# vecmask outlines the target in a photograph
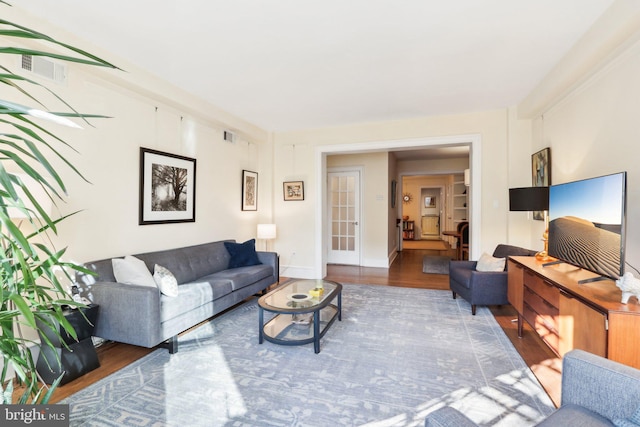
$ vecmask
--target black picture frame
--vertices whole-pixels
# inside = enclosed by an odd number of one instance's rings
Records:
[[[551,155],[550,148],[547,147],[531,155],[532,173],[532,187],[551,186]],[[533,220],[544,220],[544,211],[533,211]]]
[[[304,181],[288,181],[283,183],[283,195],[284,201],[304,201]]]
[[[258,201],[258,173],[253,171],[243,170],[242,173],[242,200],[241,211],[257,211]]]
[[[140,147],[139,198],[139,225],[195,222],[196,182],[196,159],[143,147]]]
[[[396,206],[397,192],[397,182],[394,178],[391,182],[391,194],[390,196],[391,208],[395,208]]]

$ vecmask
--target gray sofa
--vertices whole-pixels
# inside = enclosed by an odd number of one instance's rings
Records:
[[[636,425],[640,414],[640,370],[579,350],[572,350],[563,357],[563,365],[561,399],[561,406],[548,417],[537,425],[547,427],[569,427],[573,426],[586,427],[625,425]],[[425,422],[425,427],[476,427],[475,423],[454,408],[444,406],[428,415]]]
[[[105,339],[150,348],[164,343],[172,354],[177,351],[177,335],[193,326],[227,309],[253,295],[262,292],[269,286],[279,281],[278,255],[273,252],[256,252],[261,264],[229,269],[231,257],[222,240],[199,245],[134,255],[145,263],[150,272],[154,271],[155,264],[165,267],[174,275],[178,283],[178,296],[170,297],[163,294],[155,287],[118,283],[114,276],[111,258],[85,263],[85,267],[97,275],[79,274],[77,280],[82,295],[100,306],[94,335]]]

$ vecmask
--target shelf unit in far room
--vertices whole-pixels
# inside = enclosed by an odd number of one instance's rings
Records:
[[[465,184],[464,179],[464,175],[460,174],[456,174],[454,177],[453,190],[453,218],[454,228],[457,229],[459,222],[468,221],[468,189]]]
[[[402,223],[402,232],[403,240],[414,240],[415,238],[415,222],[413,221],[403,220]]]

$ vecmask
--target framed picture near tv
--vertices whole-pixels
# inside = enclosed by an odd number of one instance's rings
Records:
[[[549,186],[549,237],[548,248],[549,256],[595,273],[602,278],[618,279],[624,272],[624,266],[626,223],[626,171],[614,174]]]
[[[140,150],[139,225],[186,222],[195,222],[196,159],[191,158],[141,147]]]
[[[536,187],[551,186],[551,159],[550,148],[548,147],[533,154],[531,158],[532,166],[532,186]],[[541,211],[533,211],[533,220],[544,220],[544,213]]]

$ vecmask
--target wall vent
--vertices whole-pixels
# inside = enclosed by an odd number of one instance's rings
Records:
[[[235,141],[235,135],[232,133],[228,131],[224,131],[224,140],[228,142],[234,143]]]
[[[21,68],[39,76],[46,78],[59,84],[66,84],[67,80],[67,68],[65,65],[43,57],[28,55],[21,55]]]

